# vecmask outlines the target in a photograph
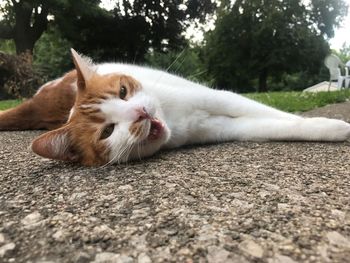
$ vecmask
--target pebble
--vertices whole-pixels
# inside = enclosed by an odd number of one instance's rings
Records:
[[[130,191],[134,188],[130,185],[121,185],[123,186],[119,186],[118,189],[118,190],[125,191]]]
[[[73,193],[69,198],[70,201],[80,200],[81,199],[86,196],[87,196],[87,193],[85,192],[80,192],[76,193]]]
[[[151,263],[152,261],[149,256],[145,253],[141,253],[141,255],[140,253],[137,259],[137,262],[140,263]]]
[[[287,212],[285,211],[290,210],[290,205],[283,203],[279,203],[278,205],[277,203],[278,210],[282,212]]]
[[[109,252],[102,252],[97,254],[96,253],[95,260],[91,262],[94,263],[132,263],[134,262],[132,257],[127,256]]]
[[[207,249],[208,253],[207,255],[207,259],[208,263],[224,263],[228,261],[228,258],[230,254],[228,251],[223,248],[216,246],[209,246]]]
[[[322,245],[318,247],[317,250],[321,257],[324,261],[330,261],[330,258],[329,260],[327,249],[328,251],[328,246],[326,245]]]
[[[4,234],[0,233],[0,244],[1,244],[5,243],[5,239]]]
[[[290,257],[278,254],[276,254],[274,258],[272,258],[268,259],[268,263],[298,263],[295,261],[291,258]]]
[[[107,240],[115,237],[116,235],[115,231],[111,229],[111,228],[106,225],[102,225],[94,227],[93,232],[92,230],[93,239],[98,239]]]
[[[56,241],[63,242],[67,234],[66,232],[62,230],[59,230],[55,232],[52,236]]]
[[[122,256],[119,256],[117,263],[132,263],[134,262],[133,258],[125,255],[120,255]]]
[[[349,239],[348,239],[339,233],[335,231],[333,231],[328,233],[327,232],[327,237],[330,243],[330,244],[339,246],[341,247],[350,248],[350,243]]]
[[[263,250],[261,246],[253,241],[251,240],[246,240],[242,242],[241,242],[239,246],[239,248],[243,251],[256,258],[262,258],[263,254]]]
[[[83,252],[79,252],[77,256],[76,257],[75,262],[78,263],[83,263],[88,262],[90,261],[90,257],[89,254]]]
[[[345,216],[346,216],[345,212],[344,212],[340,210],[335,209],[331,210],[332,215],[340,220],[345,220]]]
[[[15,243],[10,243],[6,244],[0,247],[0,257],[4,257],[7,251],[11,251],[12,250],[16,247]]]
[[[29,214],[21,220],[21,223],[26,226],[34,224],[40,221],[42,218],[41,214],[37,211],[35,212],[34,212],[30,214]]]
[[[117,254],[109,252],[102,252],[97,254],[96,253],[95,260],[91,262],[94,263],[119,263],[118,259],[120,255],[121,254]]]

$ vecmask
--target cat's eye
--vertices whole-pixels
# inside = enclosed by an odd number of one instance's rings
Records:
[[[125,99],[127,95],[127,89],[123,84],[120,88],[119,95],[120,99]]]
[[[105,126],[101,134],[100,139],[100,140],[104,139],[108,139],[106,138],[110,137],[114,130],[115,125],[114,124],[110,124],[106,126]]]

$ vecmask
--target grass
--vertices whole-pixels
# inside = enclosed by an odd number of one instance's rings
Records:
[[[344,102],[350,99],[350,89],[344,89],[339,91],[327,92],[320,92],[316,93],[306,92],[277,92],[261,93],[257,93],[243,94],[247,97],[278,109],[289,112],[302,112],[327,105],[337,103]]]
[[[0,101],[0,111],[8,109],[16,106],[22,102],[22,100],[2,100],[4,101]]]
[[[244,96],[279,109],[284,111],[291,112],[301,112],[324,106],[330,104],[338,103],[346,101],[350,99],[350,88],[345,90],[336,91],[330,92],[320,92],[316,93],[304,92],[278,92],[260,93],[256,93],[244,94]],[[22,102],[19,100],[6,100],[4,101],[0,101],[0,110],[4,110],[15,106]]]

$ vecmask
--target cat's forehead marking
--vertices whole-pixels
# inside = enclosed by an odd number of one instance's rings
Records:
[[[132,96],[136,92],[141,89],[141,85],[138,81],[131,77],[126,75],[113,73],[115,74],[97,75],[92,78],[87,84],[87,91],[88,99],[93,100],[105,100],[111,97],[119,97],[120,89],[123,87],[127,89],[127,98]]]

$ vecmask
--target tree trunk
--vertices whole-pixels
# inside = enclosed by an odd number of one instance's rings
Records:
[[[267,82],[268,75],[268,71],[266,68],[264,69],[260,72],[259,79],[259,83],[258,92],[266,92],[268,91]]]
[[[28,53],[32,55],[35,43],[26,35],[22,34],[16,34],[15,38],[14,39],[16,50],[16,54],[19,55],[24,53]]]
[[[18,2],[13,1],[15,16],[14,36],[13,38],[15,43],[17,55],[25,53],[32,55],[35,43],[40,37],[47,27],[48,21],[47,19],[48,11],[47,7],[43,5],[39,6],[35,6],[26,2],[22,0]]]

